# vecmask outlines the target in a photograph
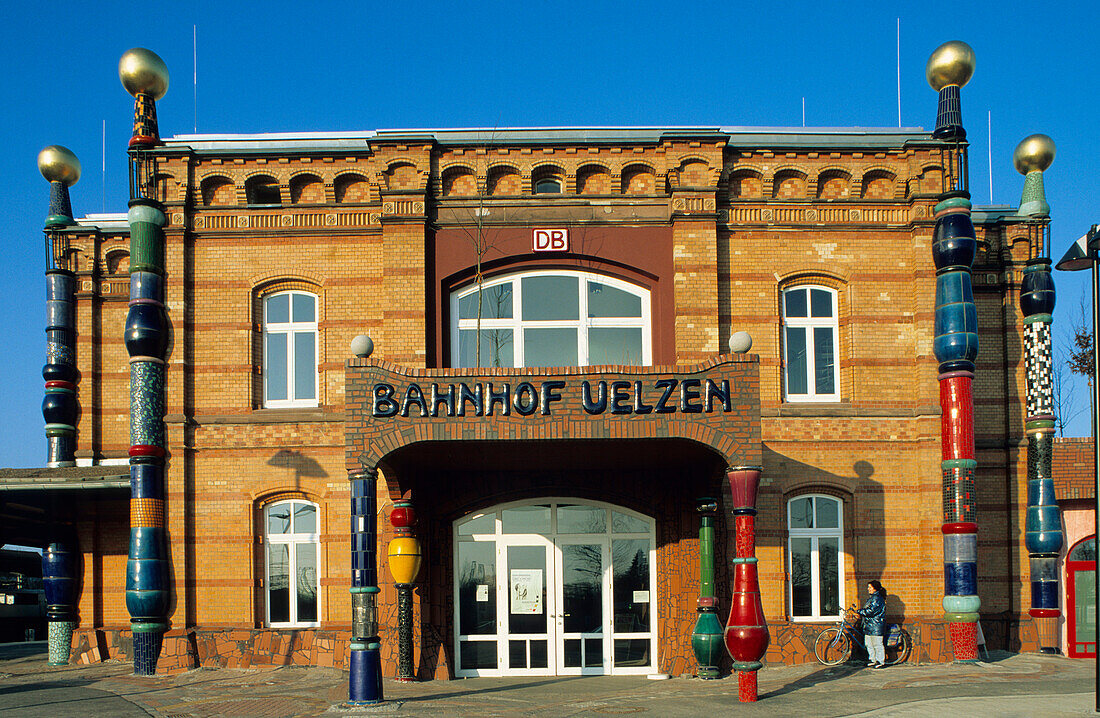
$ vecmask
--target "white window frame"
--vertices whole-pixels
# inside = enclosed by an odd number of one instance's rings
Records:
[[[838,293],[833,288],[817,285],[799,285],[786,288],[781,292],[782,335],[783,353],[783,382],[784,400],[788,402],[840,402],[839,358],[840,357],[839,334]],[[814,329],[826,328],[831,330],[833,349],[833,383],[834,391],[830,393],[817,393],[816,377]],[[791,393],[789,347],[787,336],[787,328],[805,328],[806,342],[807,393]],[[811,314],[810,305],[810,290],[824,291],[829,294],[831,301],[831,317],[796,317],[790,318],[786,316],[786,299],[789,292],[802,291],[806,292],[807,304],[807,315]]]
[[[318,504],[304,499],[289,499],[264,505],[262,515],[264,538],[263,556],[264,564],[264,618],[266,626],[275,628],[312,627],[319,627],[322,613],[320,582],[322,553],[320,543],[321,510]],[[297,599],[298,579],[296,546],[301,544],[312,544],[316,551],[316,574],[314,587],[317,599],[316,609],[317,619],[313,621],[297,621]],[[274,545],[287,546],[289,583],[288,588],[288,621],[272,622],[270,613],[271,566],[270,549]],[[294,504],[313,506],[315,510],[317,531],[309,533],[294,533],[293,528]],[[282,506],[290,506],[290,514],[292,518],[291,532],[283,534],[269,534],[269,514],[271,510]]]
[[[651,292],[641,286],[605,275],[575,270],[556,269],[519,272],[495,277],[482,283],[482,291],[506,283],[512,283],[512,318],[481,318],[481,330],[510,329],[512,333],[514,367],[525,367],[522,333],[524,328],[576,328],[578,332],[578,366],[589,366],[588,328],[640,328],[642,336],[642,355],[639,367],[652,365]],[[522,320],[522,279],[540,276],[569,276],[578,278],[578,320]],[[641,317],[587,318],[587,284],[590,280],[640,297]],[[459,303],[461,299],[477,292],[478,288],[475,282],[452,292],[450,303],[451,328],[450,337],[452,367],[460,367],[459,330],[477,330],[477,319],[459,319]],[[483,365],[486,355],[483,351]]]
[[[787,564],[788,568],[787,591],[790,620],[794,622],[817,622],[836,619],[836,614],[818,614],[820,604],[820,577],[819,540],[823,538],[837,538],[838,606],[842,613],[845,606],[845,559],[843,533],[844,519],[844,501],[838,497],[822,494],[802,494],[788,499],[786,506],[788,536],[787,547]],[[793,575],[793,552],[792,539],[809,538],[811,542],[810,554],[811,558],[811,605],[814,614],[807,616],[794,616]],[[813,499],[815,524],[817,516],[817,499],[823,499],[835,502],[837,506],[838,527],[834,528],[791,528],[791,506],[794,502],[803,499]]]
[[[318,327],[320,308],[319,296],[311,292],[296,290],[289,290],[267,294],[262,297],[263,330],[261,339],[263,356],[263,407],[268,408],[286,408],[315,407],[319,405],[319,373],[318,369],[320,347]],[[273,334],[281,334],[287,337],[286,346],[287,355],[286,359],[287,373],[286,399],[270,400],[269,382],[270,378],[269,366],[268,337]],[[294,334],[308,332],[313,334],[314,356],[305,360],[313,365],[313,398],[298,399],[294,394],[296,370],[300,358],[295,355]],[[311,298],[314,304],[314,320],[309,322],[268,322],[268,301],[279,296],[286,296],[292,313],[294,295],[301,295]]]

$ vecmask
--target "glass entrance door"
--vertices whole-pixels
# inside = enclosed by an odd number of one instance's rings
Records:
[[[455,523],[456,676],[645,674],[653,671],[656,650],[654,550],[655,540],[653,519],[609,506],[573,500],[547,500],[501,506],[462,518]]]
[[[608,673],[608,638],[610,634],[609,593],[607,566],[607,540],[587,541],[559,538],[556,543],[558,563],[560,612],[557,616],[557,647],[561,662],[558,675],[575,674],[600,675]]]
[[[504,562],[503,574],[508,580],[498,588],[506,591],[506,598],[499,603],[502,609],[499,622],[502,627],[500,639],[502,657],[506,656],[508,675],[554,675],[553,655],[550,646],[556,627],[554,618],[557,614],[555,593],[547,588],[554,585],[551,543],[540,537],[526,538],[503,541],[500,559]]]

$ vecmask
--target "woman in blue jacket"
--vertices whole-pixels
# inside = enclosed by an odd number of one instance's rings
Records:
[[[862,618],[862,627],[869,656],[869,666],[876,669],[885,668],[885,654],[883,638],[884,630],[883,617],[885,613],[885,593],[879,581],[873,580],[867,583],[867,589],[869,596],[863,607],[857,611]]]

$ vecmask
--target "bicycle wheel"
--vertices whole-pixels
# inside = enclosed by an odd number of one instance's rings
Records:
[[[899,629],[900,633],[899,640],[896,646],[886,647],[886,658],[885,665],[892,665],[905,662],[908,658],[912,649],[912,640],[910,634],[904,629]]]
[[[819,662],[828,666],[838,665],[846,661],[851,656],[852,646],[849,636],[839,628],[831,627],[825,629],[818,634],[815,643],[815,654]]]

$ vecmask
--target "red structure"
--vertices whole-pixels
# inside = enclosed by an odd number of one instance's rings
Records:
[[[734,587],[729,619],[725,631],[725,645],[734,662],[732,667],[738,674],[739,698],[740,702],[755,702],[757,698],[757,672],[762,666],[760,661],[769,646],[769,634],[761,600],[755,552],[755,523],[757,491],[762,467],[729,467],[727,474],[732,494],[735,525],[736,556],[734,560]]]

